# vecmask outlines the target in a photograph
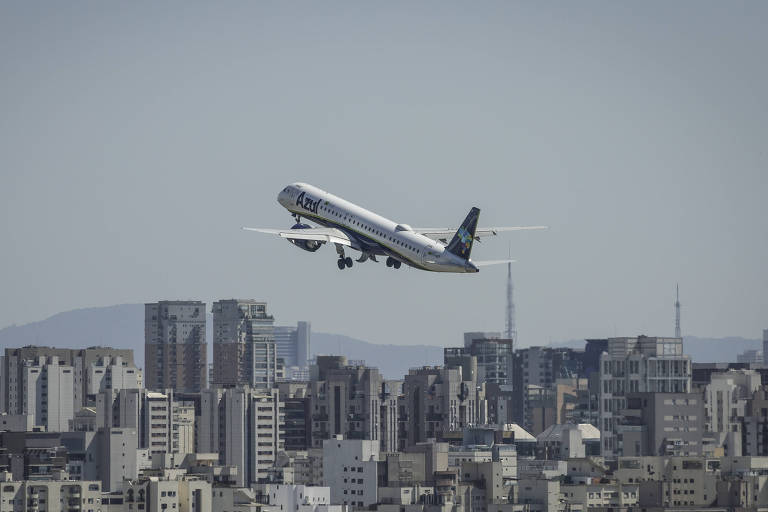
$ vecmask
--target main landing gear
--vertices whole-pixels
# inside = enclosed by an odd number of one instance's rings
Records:
[[[340,270],[342,270],[345,268],[351,268],[353,264],[353,261],[351,257],[345,256],[344,249],[341,244],[335,244],[337,253],[339,255],[339,259],[337,261],[337,265]]]
[[[401,262],[391,257],[387,257],[386,263],[387,267],[394,267],[395,269],[399,269],[401,265]]]
[[[345,257],[341,256],[337,261],[337,265],[340,270],[342,270],[345,268],[351,268],[353,264],[353,260],[349,257]]]

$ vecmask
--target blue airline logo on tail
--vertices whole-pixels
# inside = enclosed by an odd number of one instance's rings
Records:
[[[457,235],[466,248],[469,248],[470,245],[472,240],[472,236],[469,233],[466,228],[462,226],[459,230],[458,229]]]

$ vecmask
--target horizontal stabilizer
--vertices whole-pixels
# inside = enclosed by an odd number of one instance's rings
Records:
[[[512,263],[516,261],[511,259],[504,259],[500,260],[489,260],[479,261],[471,260],[474,265],[479,267],[493,265],[508,263]]]
[[[477,228],[474,235],[475,239],[479,239],[483,237],[494,236],[502,232],[548,229],[548,226],[511,226],[509,227],[505,227]],[[449,239],[453,236],[457,229],[447,228],[415,228],[414,231],[428,237],[436,240]]]

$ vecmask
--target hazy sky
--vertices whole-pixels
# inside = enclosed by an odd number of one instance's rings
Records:
[[[278,238],[240,231],[241,226],[290,227],[292,220],[275,199],[287,182],[307,181],[397,221],[425,227],[456,226],[472,206],[480,206],[482,225],[549,224],[549,232],[511,233],[474,246],[475,259],[504,258],[511,243],[521,346],[602,335],[673,335],[675,282],[680,282],[684,335],[759,337],[768,315],[768,2],[516,2],[450,3],[442,2],[205,2],[0,2],[0,327],[37,320],[71,308],[172,299],[265,298],[280,324],[309,318],[315,330],[337,332],[380,343],[458,345],[464,330],[503,330],[506,267],[486,267],[477,275],[443,275],[368,263],[340,272],[332,247],[307,254]]]

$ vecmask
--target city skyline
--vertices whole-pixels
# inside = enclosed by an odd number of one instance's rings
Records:
[[[464,332],[463,344],[445,345],[441,363],[411,364],[404,373],[385,376],[374,362],[350,358],[345,350],[307,360],[310,349],[310,323],[300,321],[295,328],[277,327],[266,301],[227,298],[212,303],[212,335],[209,339],[207,305],[199,300],[144,303],[145,370],[136,365],[133,349],[120,346],[65,349],[40,346],[6,347],[0,357],[0,472],[2,503],[43,505],[67,488],[69,511],[91,503],[104,512],[139,510],[197,512],[210,499],[212,508],[228,510],[226,503],[236,495],[238,503],[230,510],[277,512],[298,497],[308,512],[391,511],[409,505],[417,512],[531,512],[626,510],[656,504],[663,511],[692,505],[759,512],[768,501],[768,368],[751,352],[714,363],[694,363],[680,337],[634,336],[585,340],[584,347],[518,347],[500,332]],[[205,346],[214,344],[212,365],[206,365]],[[324,497],[321,503],[307,503],[306,493]],[[167,489],[146,496],[145,485]],[[661,482],[671,482],[668,493],[659,493]],[[183,496],[195,488],[192,501]]]

